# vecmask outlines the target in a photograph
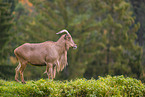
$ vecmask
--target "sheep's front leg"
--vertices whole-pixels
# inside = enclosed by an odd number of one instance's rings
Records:
[[[50,78],[53,79],[53,64],[49,63],[47,63],[46,70],[44,73],[47,73],[48,77],[49,80]]]
[[[50,76],[51,74],[51,79],[55,78],[53,76],[53,64],[49,64],[50,67],[49,68]]]

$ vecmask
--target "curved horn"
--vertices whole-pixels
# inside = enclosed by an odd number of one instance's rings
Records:
[[[60,34],[64,32],[65,32],[69,35],[70,35],[68,31],[64,29],[64,30],[61,31],[55,34]]]

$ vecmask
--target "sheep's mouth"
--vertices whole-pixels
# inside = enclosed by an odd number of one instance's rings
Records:
[[[76,45],[72,47],[74,48],[72,49],[77,49],[77,45]]]

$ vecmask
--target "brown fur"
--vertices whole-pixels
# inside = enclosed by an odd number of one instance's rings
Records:
[[[18,73],[20,72],[21,79],[22,83],[25,83],[23,75],[23,73],[25,69],[27,64],[32,64],[36,66],[45,66],[46,64],[46,71],[43,73],[47,73],[49,79],[51,77],[52,79],[55,78],[56,70],[57,68],[57,72],[62,71],[66,65],[67,63],[67,50],[71,47],[76,47],[76,45],[72,39],[71,35],[65,34],[64,36],[63,34],[57,42],[49,41],[48,41],[41,43],[26,43],[20,46],[14,50],[14,54],[15,54],[19,62],[19,64],[15,70],[16,70],[15,79],[16,81],[20,81],[18,79]],[[54,67],[54,69],[53,70],[53,65],[56,64]]]

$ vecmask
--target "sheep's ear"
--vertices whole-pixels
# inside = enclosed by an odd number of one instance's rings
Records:
[[[67,33],[64,38],[66,40],[70,40],[70,37]]]
[[[68,36],[68,34],[66,34],[64,38],[66,40]]]

